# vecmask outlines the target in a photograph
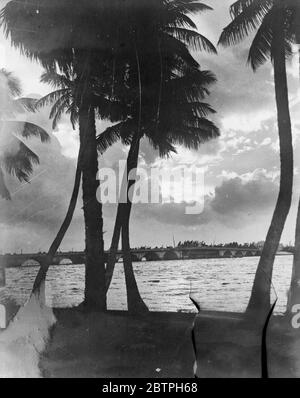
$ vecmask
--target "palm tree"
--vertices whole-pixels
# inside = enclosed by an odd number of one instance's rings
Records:
[[[10,72],[4,69],[0,69],[0,125],[1,135],[0,158],[0,196],[5,199],[11,199],[10,193],[6,185],[4,175],[4,171],[16,177],[19,181],[28,182],[33,169],[34,164],[39,164],[39,157],[16,135],[19,135],[24,138],[37,137],[43,142],[49,141],[49,136],[44,129],[32,123],[24,121],[16,121],[15,118],[17,114],[27,111],[33,111],[35,100],[30,98],[18,98],[21,94],[21,88],[20,81]]]
[[[212,73],[196,69],[188,70],[185,74],[175,77],[173,72],[170,77],[163,82],[163,88],[160,103],[160,114],[157,120],[156,108],[153,113],[148,114],[141,127],[141,133],[137,138],[136,131],[139,118],[139,113],[131,115],[129,119],[107,129],[103,134],[112,133],[131,141],[127,162],[127,173],[123,176],[122,193],[122,198],[128,198],[128,192],[132,187],[135,181],[128,181],[130,172],[137,167],[140,140],[143,136],[147,137],[151,145],[158,150],[161,156],[167,156],[172,152],[176,152],[175,145],[183,145],[189,148],[198,149],[202,143],[219,135],[219,131],[212,122],[205,117],[214,112],[212,108],[202,100],[209,94],[208,88],[216,79]],[[132,312],[140,312],[145,310],[145,306],[139,294],[132,267],[129,240],[129,221],[132,204],[129,199],[127,203],[119,203],[107,269],[107,290],[113,275],[116,253],[118,246],[120,233],[122,232],[122,246],[127,292],[128,309]],[[154,98],[150,96],[144,102],[145,108],[149,108],[156,98],[154,90]]]
[[[166,79],[170,79],[170,73],[176,78],[176,71],[183,74],[187,68],[195,69],[199,64],[192,58],[188,50],[187,45],[196,50],[204,50],[216,53],[214,46],[203,36],[194,30],[196,26],[187,14],[210,10],[211,8],[203,4],[188,0],[180,1],[169,1],[171,2],[151,1],[142,7],[142,14],[129,22],[132,26],[131,40],[136,61],[136,73],[132,72],[133,80],[132,85],[138,83],[138,87],[133,92],[138,92],[138,101],[133,102],[132,107],[136,114],[128,121],[130,129],[134,128],[127,164],[127,173],[137,166],[140,140],[144,134],[142,127],[155,120],[156,132],[160,114],[163,84]],[[122,244],[125,272],[125,277],[127,282],[128,308],[138,312],[144,310],[145,306],[139,294],[132,269],[129,242],[129,222],[131,207],[130,203],[119,203],[111,245],[106,275],[106,286],[108,290],[113,273],[120,235],[122,230]],[[132,182],[127,183],[128,176],[124,176],[122,196],[127,197],[127,193],[132,186]],[[143,16],[143,8],[147,7],[147,21]]]
[[[103,62],[114,55],[114,66],[121,60],[123,65],[129,63],[135,50],[134,27],[139,21],[140,15],[144,14],[142,20],[145,21],[145,14],[142,10],[149,9],[149,4],[159,3],[163,4],[162,0],[137,1],[107,0],[96,1],[88,0],[84,2],[54,0],[50,2],[46,0],[21,0],[17,2],[11,1],[2,9],[1,18],[6,35],[10,36],[12,44],[20,49],[22,53],[31,58],[38,60],[46,67],[54,67],[58,65],[62,71],[66,71],[72,66],[77,76],[77,91],[76,104],[78,108],[78,113],[81,145],[85,144],[81,162],[86,243],[86,269],[85,302],[86,306],[104,310],[106,306],[103,231],[102,206],[97,200],[96,195],[98,184],[96,179],[98,167],[97,158],[95,118],[95,109],[91,101],[93,89],[92,77]],[[183,0],[183,3],[191,3],[187,0]],[[202,39],[193,38],[196,42]],[[150,21],[147,14],[146,20]],[[180,25],[184,25],[183,19]]]
[[[78,91],[78,80],[72,68],[65,69],[65,72],[59,73],[56,69],[50,68],[41,75],[41,82],[51,85],[55,89],[35,103],[35,109],[51,105],[51,109],[49,117],[53,119],[52,128],[56,128],[63,114],[68,114],[74,130],[78,123],[79,117],[79,108],[76,104],[76,99]],[[35,280],[33,288],[33,293],[41,293],[41,286],[45,280],[48,269],[67,231],[72,220],[78,197],[82,172],[82,155],[85,149],[81,142],[78,157],[73,191],[67,213],[58,233],[53,242]],[[120,102],[113,101],[107,95],[111,89],[111,82],[112,76],[106,76],[103,71],[102,75],[104,78],[101,82],[98,78],[93,80],[93,97],[91,98],[97,117],[113,121],[122,119],[122,115],[126,112],[126,107],[121,105]],[[102,153],[119,138],[110,134],[101,134],[97,136],[97,141]],[[113,78],[117,83],[119,75],[115,74]]]
[[[58,67],[67,74],[71,67],[76,75],[76,95],[75,102],[78,112],[80,144],[84,149],[81,155],[80,167],[82,172],[83,206],[85,225],[86,256],[85,307],[100,310],[106,310],[105,277],[103,231],[102,205],[97,200],[96,194],[98,186],[97,176],[98,166],[98,157],[96,141],[95,115],[96,109],[92,102],[94,78],[96,72],[112,52],[112,43],[116,43],[116,34],[112,34],[112,39],[108,41],[109,35],[113,32],[119,17],[116,5],[120,5],[124,2],[118,0],[88,1],[83,2],[73,1],[59,1],[33,0],[29,2],[21,0],[17,2],[11,1],[2,9],[1,18],[6,35],[11,37],[12,44],[20,49],[22,53],[29,57],[40,61],[44,67],[51,68]]]
[[[300,277],[300,199],[299,201],[297,215],[296,223],[295,240],[295,247],[293,263],[291,282],[288,297],[287,308],[287,312],[291,312],[294,305],[300,303],[300,283],[299,285]],[[298,44],[299,66],[299,74],[300,72],[300,4],[295,0],[290,0],[289,4],[293,9],[293,22],[292,27],[294,30],[296,38],[296,43]]]
[[[144,70],[140,66],[149,62],[149,55],[153,54],[153,46],[160,49],[159,32],[162,26],[174,31],[174,35],[187,41],[193,45],[213,50],[210,42],[196,32],[188,36],[186,26],[195,27],[193,22],[184,13],[208,9],[208,7],[189,0],[174,1],[156,0],[129,0],[125,2],[121,0],[109,0],[94,1],[88,0],[84,2],[72,1],[21,0],[17,2],[10,1],[3,10],[1,16],[6,35],[11,37],[12,44],[20,49],[25,55],[38,60],[46,67],[59,66],[64,73],[71,65],[77,76],[77,102],[81,145],[85,143],[81,161],[86,241],[86,277],[85,304],[90,307],[96,307],[103,310],[106,306],[105,300],[103,226],[102,207],[96,198],[98,183],[96,179],[97,171],[97,159],[95,117],[95,108],[91,101],[93,94],[93,75],[99,75],[98,68],[113,55],[112,69],[119,64],[132,66],[135,61],[139,71]],[[191,56],[183,45],[180,56],[191,62]],[[144,82],[140,79],[141,83],[140,88]]]
[[[291,203],[293,180],[293,154],[291,125],[289,107],[286,68],[286,59],[291,53],[291,45],[295,40],[295,34],[292,28],[293,10],[284,0],[239,0],[232,5],[230,10],[233,20],[222,32],[219,43],[225,46],[235,44],[244,39],[251,31],[258,29],[250,48],[248,60],[254,70],[271,58],[273,63],[279,137],[280,149],[281,173],[279,194],[275,209],[257,269],[250,299],[247,310],[248,314],[252,313],[264,317],[270,309],[270,290],[274,260]]]

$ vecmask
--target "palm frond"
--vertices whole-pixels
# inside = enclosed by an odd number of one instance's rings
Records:
[[[73,129],[74,131],[75,129],[75,127],[78,122],[79,119],[78,110],[73,100],[71,104],[66,111],[66,113],[70,115],[70,119]]]
[[[4,130],[9,132],[12,134],[19,134],[23,137],[25,138],[34,137],[38,137],[42,142],[46,142],[50,140],[50,137],[48,133],[42,128],[30,122],[20,121],[0,121],[0,129],[4,129]]]
[[[5,89],[7,86],[8,88],[11,96],[14,97],[20,96],[22,91],[21,88],[21,84],[19,79],[14,76],[12,72],[7,71],[7,70],[3,68],[1,69],[0,70],[0,80],[1,90]]]
[[[197,150],[202,144],[212,139],[217,138],[220,134],[218,127],[211,121],[205,118],[199,118],[195,124],[184,124],[172,130],[172,135],[169,135],[169,139],[171,140],[172,144],[178,145],[182,145],[189,149],[193,149]]]
[[[110,146],[120,140],[121,140],[124,145],[130,145],[132,137],[135,131],[137,131],[137,122],[133,119],[128,119],[107,128],[104,132],[97,136],[97,147],[100,152],[101,153],[105,152]]]
[[[6,185],[3,171],[1,167],[0,168],[0,196],[5,199],[7,200],[11,200],[11,196],[9,191]]]
[[[14,105],[17,112],[26,112],[24,111],[35,112],[37,109],[37,104],[38,100],[39,99],[22,97],[23,98],[19,98],[13,101],[13,105]]]
[[[186,28],[197,29],[197,28],[196,24],[192,21],[193,20],[183,13],[178,13],[175,7],[169,14],[169,17],[171,21],[169,22],[169,26],[178,27],[182,27]]]
[[[203,3],[200,3],[195,1],[175,0],[175,1],[171,3],[173,4],[175,9],[180,12],[186,14],[197,14],[202,12],[209,11],[213,10],[213,8]]]
[[[170,143],[167,138],[163,140],[158,138],[160,137],[152,133],[152,135],[148,135],[148,139],[150,143],[154,149],[159,151],[159,156],[169,158],[171,153],[177,153],[175,146]]]
[[[263,20],[272,7],[273,3],[272,1],[264,0],[265,1],[258,0],[254,0],[248,3],[250,4],[240,13],[235,15],[234,19],[223,31],[219,39],[218,43],[224,46],[228,46],[236,44],[243,40],[249,33],[257,29],[261,24]]]
[[[251,44],[250,48],[247,62],[251,65],[252,69],[255,70],[260,66],[264,64],[271,56],[271,51],[273,36],[273,30],[272,26],[273,22],[273,13],[270,11],[268,15],[266,15],[263,22],[259,28]]]
[[[68,91],[67,93],[61,96],[54,104],[51,109],[49,117],[51,119],[53,119],[52,126],[53,129],[55,129],[64,112],[69,108],[70,104],[70,97]]]
[[[10,144],[1,155],[1,162],[7,172],[12,175],[16,177],[21,181],[28,182],[30,174],[32,173],[34,164],[39,164],[39,159],[37,155],[32,151],[20,140],[16,137],[12,137]]]
[[[53,88],[60,89],[65,88],[69,88],[72,86],[73,82],[65,76],[56,72],[53,70],[46,70],[41,76],[40,81],[43,83],[51,85]]]
[[[176,67],[182,69],[183,71],[186,67],[193,68],[198,68],[199,66],[198,62],[196,61],[190,53],[186,45],[183,43],[177,40],[176,38],[169,34],[165,34],[163,38],[162,39],[162,49],[168,49],[168,53],[169,52],[173,53],[173,56],[177,58]],[[182,60],[182,64],[180,67],[180,60]]]
[[[121,133],[120,133],[123,122],[122,122],[110,127],[109,127],[105,130],[99,135],[97,137],[97,146],[98,150],[101,154],[105,152],[109,147],[115,143],[120,140],[121,137]]]
[[[233,20],[237,15],[238,15],[245,11],[248,7],[252,5],[256,0],[239,0],[230,6],[230,14]],[[273,2],[273,0],[259,0],[262,2],[268,3]]]
[[[167,94],[172,98],[183,99],[186,101],[197,101],[202,99],[209,94],[209,87],[217,81],[216,77],[211,71],[201,70],[196,69],[183,75],[183,76],[170,80],[166,88]]]
[[[217,54],[217,51],[213,44],[204,36],[199,33],[198,32],[183,28],[167,28],[166,31],[177,39],[183,42],[190,47],[195,51],[199,50],[200,51],[204,51],[202,50],[212,53]]]
[[[254,70],[265,63],[268,59],[272,59],[273,31],[274,29],[275,13],[279,11],[273,8],[269,12],[265,17],[254,38],[250,47],[248,58],[248,62]],[[292,40],[295,38],[290,33],[288,29],[285,33],[285,54],[286,58],[290,57],[293,54],[292,49]]]
[[[93,102],[96,111],[97,116],[103,120],[108,120],[114,123],[124,119],[128,116],[129,110],[128,106],[126,104],[119,101],[115,101],[104,98],[101,96],[95,96]]]
[[[36,107],[39,108],[46,106],[52,105],[53,103],[57,101],[64,95],[68,92],[68,89],[59,89],[55,91],[54,91],[39,99],[36,104]]]

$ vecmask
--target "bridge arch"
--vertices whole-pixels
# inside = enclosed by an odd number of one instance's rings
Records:
[[[72,265],[73,263],[73,261],[69,258],[66,257],[64,258],[59,259],[59,265]]]
[[[141,261],[141,260],[140,256],[137,255],[133,253],[131,253],[131,256],[132,262],[137,262]]]
[[[223,257],[228,258],[232,257],[232,253],[231,250],[225,250],[223,256]]]
[[[165,259],[163,260],[178,260],[179,258],[178,254],[175,251],[171,250],[167,250],[163,258]]]
[[[238,251],[235,253],[235,257],[240,258],[244,257],[244,255],[242,251]]]
[[[159,257],[156,252],[148,251],[150,252],[145,253],[144,257],[146,258],[146,261],[159,261],[160,258]]]
[[[21,267],[26,267],[41,266],[41,263],[35,259],[29,258],[27,259],[21,263]]]

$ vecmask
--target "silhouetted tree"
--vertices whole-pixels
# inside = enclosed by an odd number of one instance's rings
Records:
[[[233,20],[222,32],[219,43],[226,46],[238,43],[252,31],[258,29],[250,47],[248,61],[254,70],[271,58],[273,63],[279,137],[281,169],[279,195],[258,266],[247,311],[249,313],[254,312],[258,318],[265,317],[270,308],[270,290],[274,260],[291,203],[293,180],[293,158],[292,135],[289,107],[286,66],[286,58],[292,54],[291,45],[295,40],[295,34],[291,28],[293,11],[285,1],[281,0],[238,0],[231,6],[230,11]]]

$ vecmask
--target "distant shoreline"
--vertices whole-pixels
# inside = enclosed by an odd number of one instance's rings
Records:
[[[170,258],[160,259],[138,260],[134,260],[133,258],[133,262],[138,263],[154,262],[169,261],[178,261],[182,260],[186,261],[193,260],[198,260],[221,259],[226,259],[230,258],[235,259],[254,257],[259,257],[259,255],[255,255],[253,256],[221,256],[223,257],[217,256],[198,256],[194,258]],[[7,269],[14,268],[38,267],[40,267],[40,264],[32,263],[28,264],[20,265],[12,265],[4,267],[0,265],[0,269],[3,268]],[[85,264],[82,262],[74,263],[70,261],[71,262],[64,262],[57,264],[53,264],[50,266],[72,265],[78,265]],[[293,256],[293,253],[287,252],[282,252],[284,251],[280,252],[277,252],[276,256]],[[116,262],[119,263],[124,263],[122,262],[124,261],[120,260]],[[67,257],[66,260],[68,260]]]

